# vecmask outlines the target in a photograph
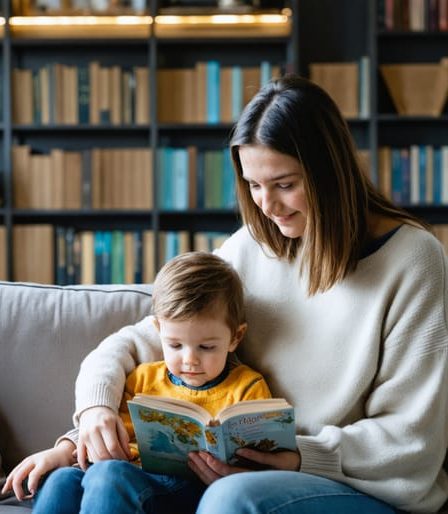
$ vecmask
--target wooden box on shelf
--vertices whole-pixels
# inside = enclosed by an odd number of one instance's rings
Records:
[[[381,72],[396,109],[400,115],[409,116],[439,116],[442,112],[448,93],[448,58],[444,58],[438,63],[389,64],[380,66]]]

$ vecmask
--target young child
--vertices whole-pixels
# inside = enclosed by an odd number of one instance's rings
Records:
[[[245,366],[228,359],[230,353],[235,351],[246,330],[243,289],[238,275],[229,264],[213,254],[192,252],[175,257],[161,269],[155,280],[153,294],[153,323],[160,336],[164,360],[140,364],[127,378],[120,408],[120,415],[129,434],[131,447],[135,447],[135,438],[126,403],[136,394],[141,393],[186,399],[202,406],[214,415],[223,408],[240,401],[271,397],[268,386],[260,374]],[[78,467],[72,466],[74,443],[64,438],[56,447],[27,458],[13,470],[6,482],[4,491],[13,488],[19,498],[22,493],[19,483],[37,469],[40,476],[56,467],[61,468],[51,473],[38,493],[33,512],[51,514],[130,512],[194,512],[205,487],[201,482],[174,477],[147,473],[130,462],[120,460],[98,461],[84,472]]]

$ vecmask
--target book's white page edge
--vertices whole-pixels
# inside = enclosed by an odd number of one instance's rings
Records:
[[[193,403],[179,399],[142,394],[140,395],[136,395],[133,399],[128,401],[128,403],[132,403],[150,408],[167,412],[174,414],[187,416],[196,419],[203,424],[206,425],[210,422],[211,417],[208,411],[202,407]]]
[[[217,416],[218,420],[222,423],[231,417],[243,414],[251,414],[280,409],[293,408],[285,399],[279,398],[270,398],[272,399],[254,400],[249,400],[240,402],[223,409]]]

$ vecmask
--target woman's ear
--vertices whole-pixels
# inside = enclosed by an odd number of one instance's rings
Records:
[[[229,352],[234,352],[243,338],[246,332],[247,328],[247,323],[242,323],[237,329],[233,337],[229,347]]]

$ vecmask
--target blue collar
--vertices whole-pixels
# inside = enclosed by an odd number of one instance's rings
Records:
[[[379,237],[371,241],[362,249],[360,258],[362,259],[371,255],[374,253],[384,245],[401,227],[403,225],[399,225],[399,226],[386,233]]]
[[[198,391],[211,389],[219,384],[224,381],[227,377],[229,373],[229,366],[227,363],[224,369],[219,376],[212,380],[206,383],[201,386],[194,386],[187,384],[180,378],[174,375],[168,370],[167,371],[169,380],[175,385],[179,386],[183,386],[189,389],[194,390],[198,390]]]

